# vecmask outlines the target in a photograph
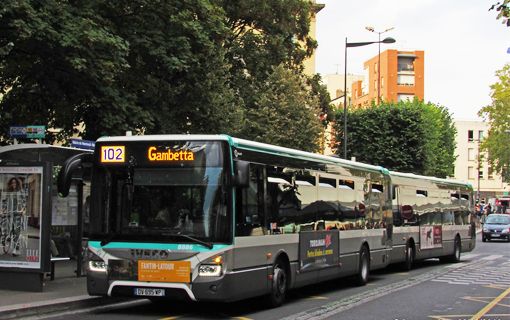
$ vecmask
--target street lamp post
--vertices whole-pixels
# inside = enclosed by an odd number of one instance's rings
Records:
[[[377,105],[379,105],[380,101],[380,86],[381,88],[380,81],[381,77],[380,76],[380,50],[381,38],[381,34],[390,31],[394,29],[394,27],[388,28],[386,30],[378,32],[379,31],[374,31],[376,30],[372,27],[369,26],[365,27],[367,31],[373,32],[378,34],[378,72],[377,70],[378,78],[377,98]]]
[[[346,36],[345,41],[344,64],[344,112],[343,127],[344,131],[343,133],[344,159],[347,159],[347,48],[352,47],[357,47],[364,46],[376,43],[380,44],[381,43],[394,43],[395,39],[388,37],[384,39],[379,41],[363,42],[348,42]]]

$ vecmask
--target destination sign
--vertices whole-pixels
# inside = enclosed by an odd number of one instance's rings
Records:
[[[192,151],[184,150],[173,151],[169,149],[168,150],[160,151],[154,146],[149,146],[147,153],[147,157],[149,161],[195,161],[195,155]]]
[[[125,161],[125,146],[101,146],[101,163],[124,163]]]

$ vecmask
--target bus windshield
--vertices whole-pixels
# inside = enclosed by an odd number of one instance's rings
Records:
[[[220,145],[208,142],[203,154],[196,153],[196,163],[179,166],[174,163],[166,166],[159,162],[157,166],[149,166],[146,162],[142,167],[135,164],[144,161],[131,161],[136,165],[118,166],[97,166],[94,173],[93,190],[101,200],[91,208],[91,238],[102,241],[103,245],[111,241],[162,242],[192,242],[208,244],[216,242],[231,242],[230,214],[228,210],[222,156]],[[126,146],[126,150],[132,150],[130,155],[137,154],[134,147]],[[142,157],[147,154],[143,151],[153,147],[147,146],[138,154]]]

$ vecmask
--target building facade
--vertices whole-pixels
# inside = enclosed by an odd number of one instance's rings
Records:
[[[501,176],[492,170],[487,161],[487,154],[480,151],[480,144],[487,135],[489,131],[489,126],[486,122],[480,121],[469,121],[459,120],[454,122],[457,130],[455,155],[456,155],[454,178],[460,180],[466,181],[472,184],[478,199],[487,199],[501,196],[510,190],[508,184],[503,182]]]
[[[316,40],[316,14],[326,6],[323,4],[317,3],[316,4],[314,0],[314,6],[313,4],[314,12],[310,21],[310,28],[309,33],[310,37]],[[315,67],[315,52],[314,50],[311,57],[307,58],[303,63],[304,67],[304,73],[308,75],[313,76],[315,73],[316,68]]]
[[[365,73],[365,80],[352,83],[352,106],[357,107],[365,107],[370,106],[373,100],[377,105],[379,101],[397,102],[405,100],[412,100],[416,97],[420,100],[424,100],[424,51],[408,51],[386,50],[375,56],[364,63]]]

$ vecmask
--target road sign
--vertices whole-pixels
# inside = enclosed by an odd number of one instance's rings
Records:
[[[71,138],[71,146],[77,148],[89,150],[94,150],[95,145],[95,141],[85,140],[73,138]]]
[[[11,126],[9,132],[11,137],[14,138],[22,138],[37,139],[41,139],[45,138],[45,132],[46,128],[45,126],[31,125],[29,126]]]
[[[46,127],[44,126],[38,126],[32,125],[34,126],[27,126],[26,129],[26,137],[28,138],[37,139],[41,139],[45,138],[45,133]]]

